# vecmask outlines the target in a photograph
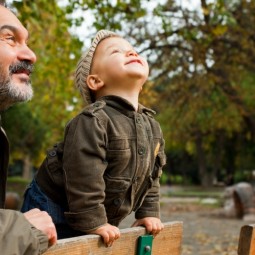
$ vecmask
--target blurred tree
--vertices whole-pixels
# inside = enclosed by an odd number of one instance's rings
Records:
[[[37,56],[37,61],[32,79],[34,90],[34,99],[26,106],[19,106],[14,108],[6,113],[6,119],[8,119],[8,123],[15,123],[10,121],[11,117],[17,124],[12,126],[6,122],[6,128],[9,135],[12,146],[13,157],[22,159],[28,165],[38,165],[42,160],[45,155],[45,150],[59,140],[63,139],[63,133],[64,127],[68,120],[74,116],[82,107],[82,103],[79,103],[80,96],[74,87],[73,80],[73,73],[75,69],[77,61],[81,54],[82,42],[74,35],[69,30],[71,22],[66,16],[65,11],[60,8],[55,0],[48,1],[44,0],[37,1],[13,1],[13,8],[17,9],[19,18],[28,30],[30,34],[29,46],[33,49]],[[42,128],[36,128],[36,120],[40,126]],[[29,155],[33,162],[29,162],[27,156]],[[33,132],[30,130],[29,125],[32,125]],[[21,140],[19,144],[17,140],[19,136]],[[19,154],[15,153],[19,151]]]
[[[80,109],[82,105],[77,106],[77,101],[80,97],[73,84],[73,74],[77,62],[80,57],[81,53],[82,44],[77,37],[71,34],[69,30],[72,22],[66,16],[65,11],[58,6],[55,0],[48,1],[44,0],[39,0],[35,2],[31,1],[14,2],[14,6],[19,10],[17,11],[21,14],[20,18],[30,32],[30,46],[35,52],[37,56],[37,61],[35,71],[33,77],[33,84],[35,95],[31,103],[31,108],[36,115],[42,119],[49,127],[47,135],[47,144],[49,147],[49,142],[55,141],[62,137],[61,129],[63,130],[66,123],[75,113],[76,108]]]
[[[2,114],[2,121],[5,128],[8,132],[8,137],[11,142],[12,160],[22,159],[23,163],[23,177],[27,179],[31,178],[31,170],[33,166],[32,163],[32,159],[37,158],[41,149],[41,141],[43,141],[47,130],[45,125],[40,118],[36,117],[32,112],[30,108],[29,104],[20,104],[14,106],[7,111]]]
[[[162,28],[164,32],[160,40],[154,42],[158,58],[153,64],[160,74],[155,77],[156,88],[161,91],[163,98],[161,108],[161,120],[164,124],[167,140],[179,145],[183,144],[184,148],[197,156],[200,177],[203,186],[211,185],[217,172],[223,168],[227,168],[227,175],[234,175],[234,170],[236,166],[236,153],[239,140],[233,137],[241,138],[243,147],[251,138],[254,142],[255,121],[254,116],[254,67],[253,63],[255,54],[254,47],[254,16],[255,3],[251,1],[236,1],[229,4],[225,1],[214,1],[209,4],[205,1],[201,0],[201,11],[191,11],[175,5],[172,0],[167,3],[171,5],[158,6],[156,13],[164,20]],[[173,25],[167,17],[176,15],[181,13],[181,24],[173,29]],[[232,154],[227,156],[226,148],[230,152],[229,141],[233,147]],[[166,68],[161,69],[162,65]]]

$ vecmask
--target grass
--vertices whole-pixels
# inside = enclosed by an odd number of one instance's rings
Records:
[[[222,197],[222,192],[216,191],[188,191],[183,190],[183,191],[172,191],[167,194],[167,196],[172,197],[190,197],[207,198],[215,198],[217,199]]]
[[[224,187],[220,187],[204,188],[200,186],[181,186],[177,185],[179,186],[170,186],[166,189],[164,191],[162,194],[163,197],[168,198],[174,203],[174,202],[180,204],[194,206],[198,205],[206,208],[217,208],[222,206],[224,198],[223,196],[224,192]],[[175,200],[171,200],[172,197]]]
[[[7,182],[10,183],[20,183],[27,184],[31,181],[26,179],[25,179],[19,176],[11,176],[13,177],[8,177]]]
[[[222,196],[224,192],[224,187],[220,187],[204,188],[200,186],[172,186],[174,187],[170,187],[170,189],[165,195],[169,197],[194,197],[203,199],[204,198],[213,198],[218,199],[222,198]]]
[[[27,186],[30,182],[30,180],[23,179],[22,177],[18,176],[11,176],[13,177],[8,177],[7,182],[7,192],[15,192],[21,197],[22,197]]]

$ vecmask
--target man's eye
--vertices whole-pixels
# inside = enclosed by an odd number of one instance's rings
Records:
[[[6,40],[12,41],[15,41],[15,37],[13,36],[8,36],[7,35]]]
[[[4,41],[10,44],[14,44],[15,40],[15,37],[13,36],[0,36],[0,40],[3,41]]]
[[[15,36],[11,35],[8,35],[4,37],[4,41],[10,45],[11,46],[15,46],[16,40]]]

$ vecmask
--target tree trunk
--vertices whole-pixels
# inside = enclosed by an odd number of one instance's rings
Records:
[[[196,137],[196,141],[195,139],[197,153],[198,163],[199,172],[201,184],[204,187],[211,187],[213,184],[213,173],[207,171],[206,162],[206,158],[202,144],[203,143],[202,138],[202,136],[200,132],[197,132]]]
[[[24,165],[23,166],[23,171],[22,176],[23,178],[28,180],[31,179],[32,175],[31,177],[31,164],[30,155],[28,154],[26,154],[23,161]]]
[[[222,166],[223,156],[224,148],[225,136],[224,132],[217,132],[216,135],[216,140],[215,144],[213,144],[214,149],[212,150],[213,158],[213,162],[212,160],[213,166],[213,171],[215,175],[216,179],[216,181],[219,185],[219,182],[222,183],[224,182],[224,177],[223,177],[221,172],[223,167]]]

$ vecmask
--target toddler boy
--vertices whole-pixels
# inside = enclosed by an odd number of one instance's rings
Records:
[[[159,181],[165,161],[164,142],[160,126],[153,117],[154,111],[144,107],[138,101],[140,92],[148,77],[149,69],[147,61],[135,51],[128,41],[111,31],[101,30],[96,35],[89,50],[82,57],[77,66],[76,75],[76,84],[88,106],[68,123],[65,132],[64,142],[52,149],[25,194],[25,201],[22,210],[38,207],[49,212],[55,223],[60,238],[87,233],[101,235],[106,245],[110,246],[120,235],[117,225],[134,210],[136,219],[133,226],[144,226],[150,234],[156,235],[164,228],[160,220],[159,191]],[[44,206],[42,200],[46,201]]]

